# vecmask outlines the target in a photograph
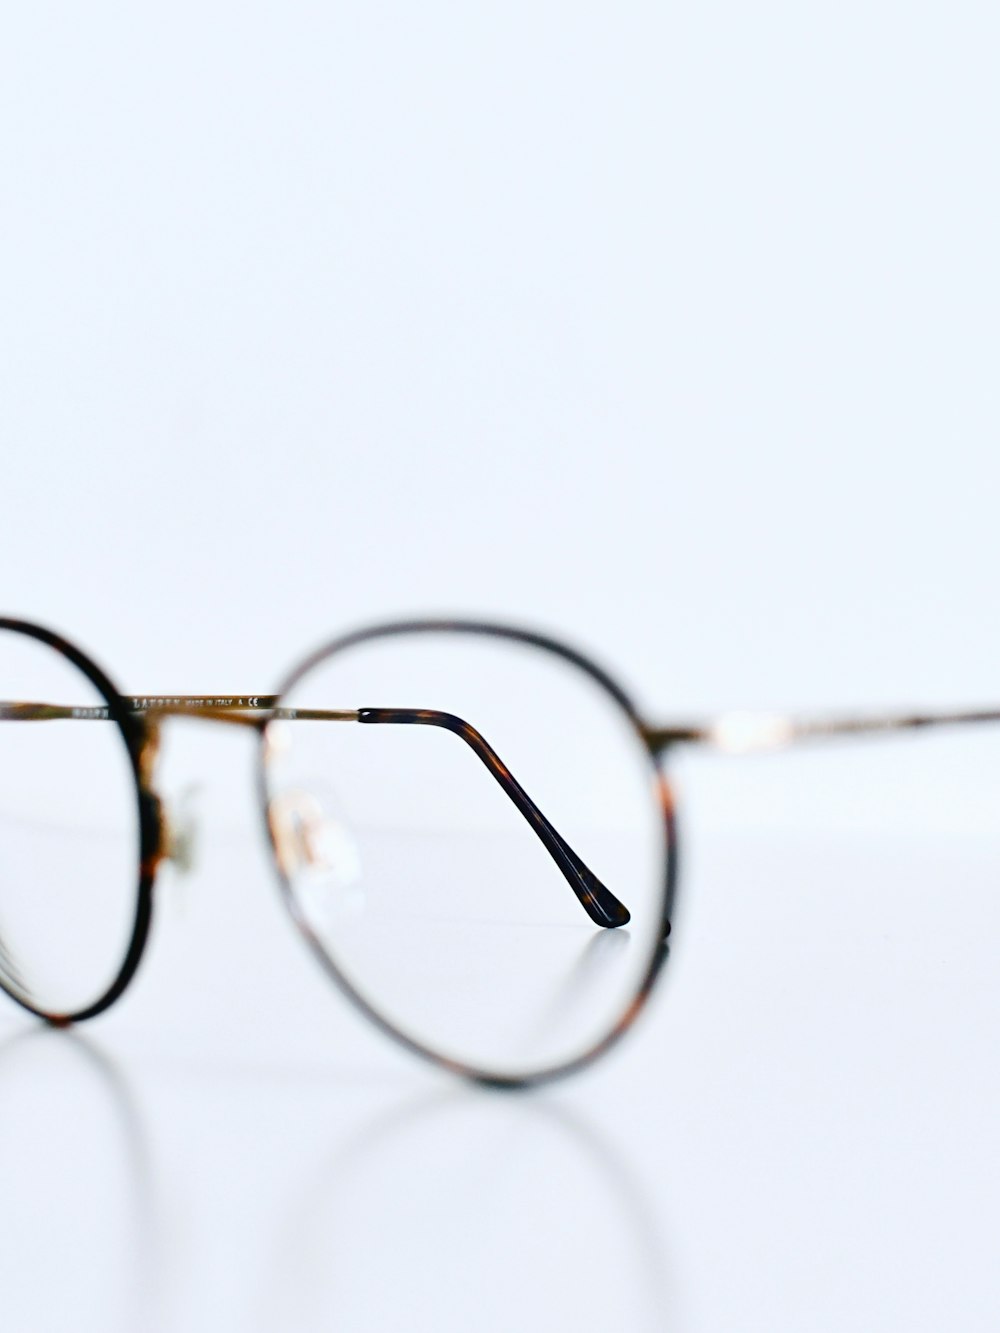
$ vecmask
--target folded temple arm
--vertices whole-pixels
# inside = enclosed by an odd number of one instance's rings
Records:
[[[371,708],[344,710],[281,707],[278,696],[265,695],[226,696],[125,696],[122,701],[133,712],[154,717],[185,716],[249,726],[258,730],[274,719],[375,724],[411,724],[437,726],[455,734],[475,753],[536,834],[592,920],[602,927],[622,926],[630,920],[630,913],[567,843],[525,791],[487,741],[471,724],[452,714],[435,710]],[[76,706],[34,702],[0,701],[0,721],[109,720],[107,705]]]

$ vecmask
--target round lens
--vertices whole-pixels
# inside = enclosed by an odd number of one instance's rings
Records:
[[[136,783],[131,759],[121,727],[107,716],[109,701],[91,678],[58,649],[28,632],[0,626],[0,984],[24,1004],[50,1017],[72,1017],[84,1014],[105,998],[122,973],[137,926],[140,840]]]
[[[265,732],[265,795],[269,828],[293,915],[336,978],[379,1021],[420,1051],[481,1076],[520,1080],[554,1072],[588,1057],[624,1026],[656,971],[667,926],[670,845],[657,770],[628,703],[599,672],[556,644],[514,631],[459,624],[395,626],[342,640],[293,675]]]

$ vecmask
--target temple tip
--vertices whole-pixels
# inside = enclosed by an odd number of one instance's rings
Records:
[[[585,894],[580,896],[582,903],[593,921],[604,928],[617,928],[625,925],[631,920],[631,914],[627,908],[589,869],[582,877],[585,887]]]

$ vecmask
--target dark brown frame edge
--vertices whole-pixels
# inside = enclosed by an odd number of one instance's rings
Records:
[[[140,859],[138,868],[136,910],[131,937],[121,968],[107,991],[84,1009],[68,1013],[56,1013],[42,1009],[12,990],[0,975],[0,988],[23,1008],[55,1026],[63,1026],[93,1017],[107,1009],[123,993],[135,974],[147,941],[152,913],[152,895],[157,865],[161,856],[162,833],[159,800],[146,786],[143,771],[143,755],[149,740],[149,731],[143,719],[130,711],[122,697],[107,675],[84,653],[62,637],[34,623],[0,616],[0,630],[17,633],[48,646],[75,666],[105,700],[110,720],[116,724],[124,740],[134,777],[139,831]]]

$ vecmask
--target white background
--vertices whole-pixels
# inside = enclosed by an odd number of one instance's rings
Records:
[[[989,4],[452,5],[180,3],[158,8],[93,1],[4,7],[0,38],[0,606],[79,638],[129,691],[266,691],[301,652],[344,626],[402,612],[480,612],[546,626],[594,649],[656,714],[719,708],[985,702],[1000,698],[998,584],[998,24]],[[153,945],[129,997],[78,1037],[39,1033],[10,1005],[0,1017],[0,1264],[7,1329],[489,1328],[995,1329],[1000,1311],[994,1249],[998,1218],[1000,736],[952,736],[749,760],[685,760],[685,902],[666,981],[639,1031],[600,1069],[543,1095],[517,1099],[470,1091],[412,1063],[343,1009],[282,917],[254,820],[246,739],[179,728],[167,764],[174,789],[201,781],[202,862],[187,882],[164,876]]]

